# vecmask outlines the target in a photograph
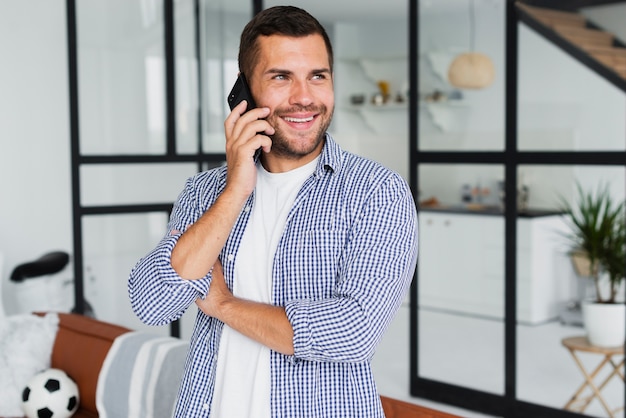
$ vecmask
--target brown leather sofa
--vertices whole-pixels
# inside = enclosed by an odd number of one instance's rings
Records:
[[[96,388],[100,371],[107,354],[115,338],[131,330],[127,328],[84,316],[73,314],[59,313],[59,327],[53,348],[51,366],[66,371],[77,383],[81,396],[79,409],[73,417],[80,418],[97,418],[98,414],[96,406]],[[381,396],[382,404],[387,418],[407,418],[411,417],[440,418],[453,418],[453,415],[387,397]]]
[[[80,397],[80,406],[74,417],[79,418],[95,418],[99,416],[96,407],[96,388],[100,369],[113,342],[116,337],[130,331],[126,328],[84,316],[73,314],[59,313],[59,326],[52,353],[51,362],[51,367],[65,370],[75,381],[79,389]]]

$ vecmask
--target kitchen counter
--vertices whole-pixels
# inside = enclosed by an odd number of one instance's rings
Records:
[[[420,205],[418,210],[421,212],[432,212],[445,213],[468,214],[495,216],[503,216],[504,212],[502,207],[495,205],[467,204],[466,205],[461,204],[457,205]],[[561,215],[565,213],[557,210],[537,209],[530,208],[522,211],[518,211],[517,216],[520,218],[534,218],[548,216]]]

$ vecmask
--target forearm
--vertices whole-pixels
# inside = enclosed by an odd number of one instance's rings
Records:
[[[221,307],[218,318],[233,329],[273,350],[286,355],[291,355],[294,353],[293,344],[293,330],[287,318],[284,308],[233,297],[224,302]]]
[[[181,278],[192,280],[198,279],[207,275],[216,261],[233,227],[246,200],[246,196],[239,196],[226,190],[217,199],[213,205],[192,225],[182,234],[172,252],[171,259],[171,265]]]
[[[208,294],[204,299],[198,298],[195,302],[204,313],[221,321],[233,329],[275,351],[288,355],[293,354],[293,330],[283,307],[247,300],[234,296],[224,281],[223,270],[219,261],[213,266],[212,279]]]

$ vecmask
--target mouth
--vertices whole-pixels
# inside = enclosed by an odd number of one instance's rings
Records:
[[[284,116],[283,119],[284,120],[289,123],[308,123],[314,120],[315,116],[303,117],[290,117]]]
[[[307,131],[313,127],[316,122],[318,115],[317,113],[311,114],[310,113],[306,115],[301,114],[299,115],[282,115],[281,118],[291,129],[298,131]]]

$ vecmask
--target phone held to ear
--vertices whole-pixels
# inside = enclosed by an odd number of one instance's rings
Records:
[[[252,96],[247,82],[243,73],[240,73],[232,89],[227,98],[228,103],[231,110],[244,100],[247,100],[247,105],[246,112],[257,107]]]
[[[248,101],[247,102],[247,107],[244,113],[252,109],[256,108],[256,104],[250,92],[249,86],[243,73],[240,73],[232,89],[227,98],[227,102],[231,110],[244,100]],[[260,155],[261,148],[256,150],[255,159]]]

